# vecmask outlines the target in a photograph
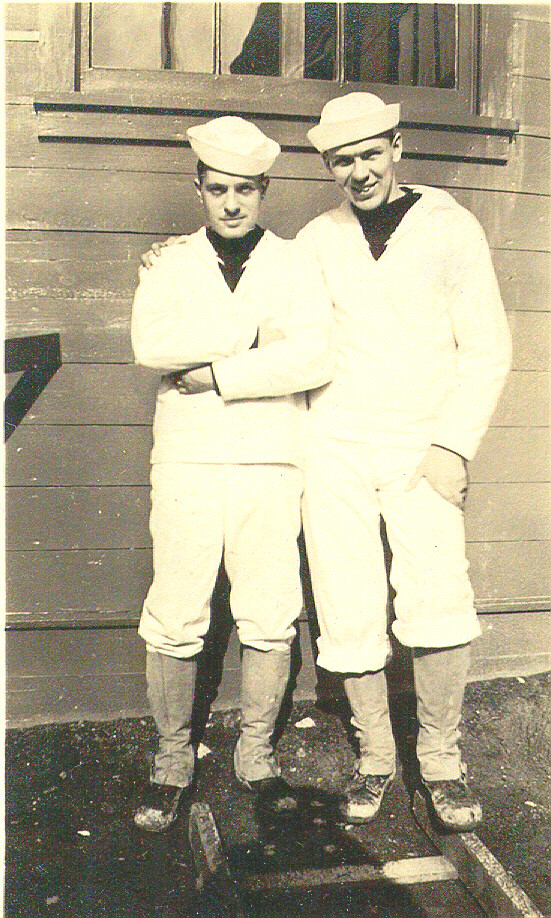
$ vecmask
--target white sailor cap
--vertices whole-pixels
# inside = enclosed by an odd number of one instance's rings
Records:
[[[386,104],[378,97],[370,93],[362,92],[353,92],[343,96],[335,98],[326,103],[322,111],[319,124],[309,130],[307,135],[313,145],[321,152],[377,136],[397,126],[400,119],[400,104]]]
[[[273,163],[280,152],[280,145],[266,136],[253,124],[238,116],[221,116],[204,124],[188,128],[187,133],[191,147],[201,161],[214,170],[235,175],[254,176],[264,173]]]

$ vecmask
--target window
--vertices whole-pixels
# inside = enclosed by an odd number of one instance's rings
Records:
[[[478,104],[480,26],[477,8],[468,4],[325,3],[319,2],[247,3],[238,2],[108,3],[103,1],[91,3],[38,3],[40,19],[40,86],[35,102],[40,140],[175,146],[186,146],[186,128],[197,121],[229,112],[254,118],[287,152],[310,151],[306,126],[315,123],[325,102],[345,90],[370,90],[390,102],[402,102],[402,126],[408,131],[409,157],[503,164],[508,159],[511,138],[519,127],[513,122],[481,117]]]
[[[40,91],[78,93],[79,105],[88,97],[96,105],[108,96],[110,105],[157,108],[164,111],[222,112],[291,117],[299,121],[313,121],[327,100],[346,89],[370,89],[390,102],[401,101],[409,121],[425,123],[478,115],[478,70],[480,35],[477,7],[467,4],[430,4],[291,2],[276,3],[218,2],[99,2],[89,3],[38,3],[41,24]]]
[[[280,3],[218,3],[196,2],[156,3],[100,3],[90,4],[90,64],[92,68],[126,69],[147,71],[170,70],[179,72],[213,74],[247,73],[280,76]]]
[[[111,3],[91,3],[89,17],[89,64],[92,69],[151,71],[165,70],[187,73],[253,75],[339,81],[453,88],[456,84],[456,7],[450,4],[372,3],[243,3],[239,2]]]

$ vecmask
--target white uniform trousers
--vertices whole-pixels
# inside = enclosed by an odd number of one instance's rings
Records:
[[[423,479],[411,492],[405,489],[425,451],[318,437],[308,443],[303,514],[307,551],[320,630],[318,665],[332,672],[355,673],[380,670],[386,663],[390,647],[387,632],[387,580],[380,530],[380,514],[384,518],[392,556],[390,580],[396,593],[393,631],[401,643],[409,647],[442,648],[465,644],[480,634],[467,572],[463,512],[444,499]]]
[[[286,650],[295,635],[294,622],[300,614],[303,602],[297,541],[300,529],[300,502],[303,484],[302,472],[293,466],[273,464],[242,465],[176,463],[159,463],[151,466],[152,502],[150,525],[153,542],[154,578],[143,607],[139,630],[149,649],[175,657],[189,658],[201,651],[210,620],[210,603],[222,555],[231,586],[230,605],[241,643],[262,650]]]

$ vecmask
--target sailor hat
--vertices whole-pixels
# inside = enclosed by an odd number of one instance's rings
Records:
[[[280,145],[266,136],[253,124],[238,116],[222,116],[204,124],[189,128],[187,133],[191,147],[201,161],[211,169],[233,175],[256,176],[265,172],[274,162],[280,151]]]
[[[319,124],[309,130],[307,135],[313,145],[321,152],[377,136],[397,126],[400,119],[400,104],[386,104],[377,96],[364,92],[353,92],[343,96],[335,98],[326,103],[322,111]]]

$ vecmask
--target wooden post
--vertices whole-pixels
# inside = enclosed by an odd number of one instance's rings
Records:
[[[216,891],[221,913],[225,918],[245,918],[240,901],[236,885],[230,873],[229,868],[214,818],[209,806],[205,803],[193,803],[190,809],[189,826],[189,837],[198,875],[197,886],[200,891],[208,882],[212,882]]]
[[[40,34],[38,55],[39,63],[39,90],[66,92],[75,90],[75,4],[68,3],[39,3],[39,30]]]

